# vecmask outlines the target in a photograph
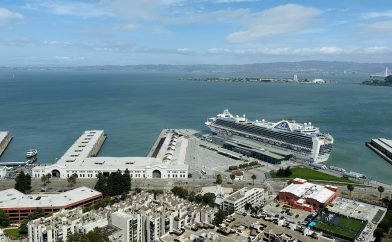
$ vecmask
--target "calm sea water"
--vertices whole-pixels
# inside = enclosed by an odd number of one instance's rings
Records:
[[[363,80],[364,76],[331,76],[332,83],[327,85],[269,84],[235,83],[212,83],[188,81],[185,74],[148,74],[97,72],[16,72],[14,79],[9,71],[0,74],[0,130],[7,130],[11,132],[14,139],[0,160],[5,161],[24,160],[25,151],[30,148],[39,148],[39,163],[53,162],[60,157],[79,135],[86,129],[104,129],[108,137],[99,155],[108,156],[142,156],[146,155],[162,128],[190,128],[202,130],[206,129],[203,124],[206,119],[228,107],[233,113],[245,114],[251,119],[279,120],[283,118],[292,118],[300,122],[311,122],[335,137],[335,144],[332,156],[327,163],[362,173],[388,183],[392,183],[392,165],[377,156],[365,146],[365,142],[374,137],[392,138],[392,88],[373,87],[354,84]]]

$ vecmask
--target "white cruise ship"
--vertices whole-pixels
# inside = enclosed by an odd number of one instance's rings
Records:
[[[331,153],[334,140],[332,135],[320,133],[319,128],[315,127],[310,123],[297,123],[291,120],[283,120],[275,123],[262,120],[250,121],[243,116],[233,115],[226,109],[223,113],[219,114],[215,117],[209,118],[205,123],[213,133],[220,135],[237,136],[258,142],[267,147],[271,147],[275,149],[286,151],[292,153],[294,157],[311,162],[322,162],[327,161]]]

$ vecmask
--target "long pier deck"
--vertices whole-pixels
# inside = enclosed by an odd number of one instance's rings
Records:
[[[3,131],[0,131],[0,157],[2,154],[8,146],[8,145],[11,141],[12,140],[12,136],[8,133],[10,132]]]

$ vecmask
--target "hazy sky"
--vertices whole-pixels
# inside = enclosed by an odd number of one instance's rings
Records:
[[[112,64],[237,64],[264,62],[307,60],[342,60],[364,62],[392,62],[392,0],[305,0],[301,1],[259,0],[87,0],[34,0],[30,1],[16,0],[0,0],[0,65],[97,65]]]

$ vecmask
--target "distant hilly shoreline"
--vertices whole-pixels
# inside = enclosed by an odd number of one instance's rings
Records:
[[[0,71],[3,70],[63,70],[88,71],[90,70],[115,71],[160,72],[176,72],[199,73],[267,73],[313,73],[338,74],[370,74],[382,72],[387,67],[392,67],[392,63],[362,63],[352,62],[330,61],[301,61],[299,62],[280,62],[231,65],[202,64],[180,65],[163,64],[141,65],[103,65],[50,67],[41,66],[12,67],[6,66],[0,67]]]

